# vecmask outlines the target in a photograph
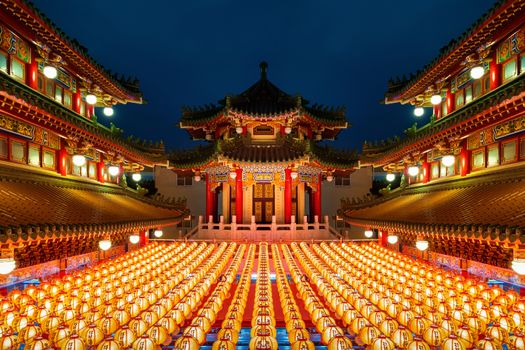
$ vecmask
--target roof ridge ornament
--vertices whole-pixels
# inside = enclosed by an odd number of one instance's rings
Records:
[[[261,78],[259,79],[263,80],[267,80],[267,73],[268,63],[266,61],[262,61],[259,65],[260,69]]]

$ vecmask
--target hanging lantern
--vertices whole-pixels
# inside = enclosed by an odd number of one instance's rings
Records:
[[[243,127],[241,126],[237,126],[236,129],[235,128],[237,134],[242,134],[243,132]]]
[[[290,126],[286,126],[284,129],[285,134],[290,134],[292,132],[292,128]]]
[[[120,170],[119,166],[113,165],[112,165],[108,167],[108,172],[110,176],[118,176],[120,172]]]
[[[15,259],[11,258],[0,258],[0,274],[6,275],[12,272],[16,267],[16,263]]]
[[[453,155],[446,155],[442,157],[441,162],[445,167],[450,167],[454,165],[455,161],[455,156]]]
[[[419,167],[417,166],[412,166],[408,167],[408,174],[411,176],[417,176],[419,173]]]
[[[417,107],[415,108],[414,109],[414,114],[416,117],[420,117],[424,115],[424,111],[425,112],[423,107]]]
[[[441,95],[437,94],[433,94],[435,95],[432,95],[430,100],[431,104],[435,105],[439,105],[442,101],[442,99]]]
[[[74,154],[72,158],[72,161],[75,166],[81,167],[85,165],[86,163],[86,158],[84,155],[78,154]]]
[[[365,230],[364,232],[364,236],[367,238],[371,238],[373,236],[374,232],[371,230]]]
[[[371,345],[370,349],[373,350],[394,350],[396,347],[395,343],[384,335],[380,334],[373,342]]]
[[[133,234],[129,236],[129,240],[131,244],[135,244],[139,243],[140,239],[140,236],[137,234]]]
[[[293,180],[297,179],[298,175],[298,172],[296,171],[292,171],[290,174],[290,175],[292,179]]]
[[[423,251],[427,250],[429,246],[429,242],[426,240],[417,240],[416,243],[416,248],[421,251]]]
[[[231,179],[235,180],[237,176],[237,172],[235,170],[231,170],[233,171],[230,171],[229,175]]]
[[[396,177],[395,174],[392,173],[388,173],[386,176],[386,180],[389,182],[393,182],[394,181]]]
[[[110,249],[112,244],[110,239],[104,239],[100,241],[99,242],[99,248],[104,251],[106,251]]]
[[[398,241],[398,236],[396,235],[389,235],[387,238],[388,243],[391,244],[396,244]]]
[[[106,116],[110,117],[114,115],[114,109],[111,107],[104,107],[103,110],[103,114]]]
[[[163,236],[163,231],[161,229],[158,229],[154,230],[154,236],[157,238],[159,238]]]
[[[195,182],[199,182],[201,181],[201,177],[200,173],[196,172],[198,173],[195,173],[194,178]]]
[[[54,79],[57,77],[58,73],[57,69],[55,67],[48,64],[46,64],[43,69],[44,76],[49,79]]]
[[[132,176],[132,180],[136,182],[137,182],[141,181],[142,177],[140,173],[133,173]]]
[[[85,96],[85,100],[87,104],[94,105],[97,103],[97,98],[95,94],[90,93]]]
[[[470,75],[472,79],[480,79],[485,73],[484,67],[480,65],[478,65],[473,67],[472,67],[470,71]]]
[[[517,258],[513,260],[511,264],[512,269],[519,275],[525,275],[525,259],[517,259]]]

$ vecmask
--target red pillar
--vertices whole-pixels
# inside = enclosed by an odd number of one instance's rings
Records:
[[[27,85],[33,89],[38,90],[38,64],[35,58],[34,50],[32,50],[31,53],[31,63],[26,64],[26,79]]]
[[[280,125],[280,134],[281,136],[285,136],[285,127],[284,125]]]
[[[292,186],[291,169],[287,168],[286,170],[285,168],[285,179],[284,202],[284,206],[285,224],[290,224],[291,222],[292,208]]]
[[[469,174],[471,170],[470,167],[470,151],[468,151],[467,146],[467,141],[465,140],[460,154],[461,164],[461,176],[465,176]]]
[[[148,230],[141,230],[139,233],[139,247],[142,247],[148,244],[149,239],[148,234]]]
[[[309,212],[310,222],[313,222],[315,213],[314,204],[314,193],[312,188],[310,188],[309,193]]]
[[[211,189],[211,176],[210,174],[206,174],[206,216],[204,221],[207,222],[209,221],[209,216],[214,214],[213,213],[213,203],[214,199],[213,197],[213,193]]]
[[[449,114],[453,112],[455,108],[455,93],[452,93],[450,88],[448,88],[446,94],[447,113],[448,114]]]
[[[411,177],[408,172],[408,165],[406,164],[405,163],[403,172],[408,185],[412,184],[411,183]]]
[[[62,147],[58,152],[58,168],[57,170],[60,175],[65,176],[67,175],[67,158],[68,154],[66,149],[63,145]]]
[[[81,113],[81,95],[79,90],[72,95],[72,110],[79,114]]]
[[[235,205],[236,221],[238,224],[243,223],[243,187],[242,174],[243,170],[241,169],[236,169],[236,171],[237,175],[235,180],[236,184],[236,203],[235,201],[236,207]]]
[[[119,172],[117,176],[117,184],[120,185],[122,177],[124,173],[123,171],[123,167],[122,164],[119,164]]]
[[[381,246],[385,247],[388,246],[388,232],[383,230],[380,230],[378,233],[378,242]]]
[[[439,120],[441,117],[441,102],[440,104],[434,105],[433,108],[433,112],[436,120]]]
[[[102,159],[98,162],[97,163],[97,181],[101,183],[104,183],[104,162]]]
[[[490,88],[491,90],[495,89],[501,85],[501,65],[496,63],[496,57],[494,57],[490,63],[489,67],[490,77]]]
[[[314,216],[317,215],[320,223],[322,220],[321,215],[322,211],[321,204],[321,184],[322,178],[320,174],[318,176],[317,186],[316,184],[316,190],[314,194]]]
[[[87,114],[87,118],[90,119],[91,119],[94,114],[94,105],[86,104]]]
[[[218,200],[219,192],[217,187],[216,189],[212,191],[213,199],[213,211],[212,216],[213,214],[213,219],[216,223],[218,220]]]
[[[425,160],[422,165],[423,175],[423,183],[428,183],[430,179],[430,163],[429,163]]]

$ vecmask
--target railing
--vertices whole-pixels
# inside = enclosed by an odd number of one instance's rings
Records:
[[[272,223],[268,224],[257,224],[255,220],[255,216],[252,216],[249,224],[238,224],[236,221],[236,216],[232,216],[232,223],[224,223],[224,216],[220,217],[219,223],[214,223],[212,215],[208,218],[208,222],[204,222],[204,218],[200,215],[197,226],[184,237],[187,239],[211,240],[256,241],[282,241],[305,240],[332,240],[342,238],[341,234],[329,226],[329,216],[324,216],[324,222],[319,222],[318,217],[315,215],[313,223],[308,223],[305,216],[303,225],[296,223],[295,216],[292,216],[290,224],[276,224],[276,216],[272,216]]]

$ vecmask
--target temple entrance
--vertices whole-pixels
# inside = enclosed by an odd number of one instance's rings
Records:
[[[272,217],[274,214],[274,188],[273,184],[269,183],[257,183],[254,185],[253,196],[253,214],[255,218],[256,223],[261,224],[270,224],[272,221]]]

